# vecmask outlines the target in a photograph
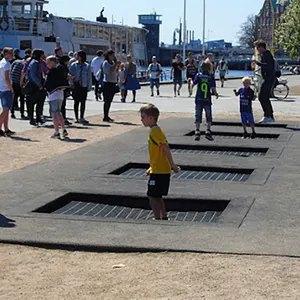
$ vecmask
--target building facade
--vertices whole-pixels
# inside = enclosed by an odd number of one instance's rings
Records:
[[[277,48],[279,46],[275,44],[274,37],[276,26],[281,20],[282,15],[286,10],[288,6],[291,2],[291,0],[265,0],[262,8],[257,18],[259,34],[259,38],[264,40],[270,48],[273,47]]]

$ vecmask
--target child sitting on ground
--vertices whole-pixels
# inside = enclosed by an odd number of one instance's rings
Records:
[[[205,136],[208,140],[213,141],[211,130],[212,120],[212,92],[218,98],[218,94],[216,88],[216,83],[214,77],[210,76],[211,64],[203,62],[201,66],[201,73],[197,74],[193,82],[193,87],[197,84],[197,91],[195,99],[195,123],[196,127],[195,136],[195,140],[199,142],[201,134],[200,131],[200,125],[202,122],[202,114],[204,109],[205,111],[207,124],[207,128]]]
[[[52,138],[60,139],[59,127],[61,127],[63,137],[66,138],[68,137],[68,133],[65,127],[64,119],[61,113],[61,109],[64,98],[64,89],[68,87],[66,79],[63,72],[57,68],[57,58],[54,56],[49,56],[46,60],[49,71],[47,75],[45,86],[47,92],[50,111],[52,115],[55,132],[51,137]]]
[[[151,129],[148,139],[150,162],[150,167],[146,172],[147,176],[150,175],[147,195],[149,198],[151,207],[153,211],[156,220],[168,220],[167,214],[163,198],[163,196],[167,196],[169,189],[171,173],[172,169],[177,174],[181,169],[174,163],[170,149],[165,135],[162,129],[157,124],[158,118],[160,113],[157,107],[151,104],[146,104],[140,110],[141,116],[141,120],[144,126]]]
[[[244,77],[242,81],[244,86],[244,88],[240,88],[237,92],[237,90],[233,90],[236,96],[240,96],[240,109],[241,121],[244,129],[244,133],[243,138],[245,139],[251,137],[249,138],[256,139],[255,124],[252,108],[252,101],[256,100],[255,99],[255,95],[254,92],[251,88],[251,78],[249,77]],[[248,134],[247,129],[247,125],[248,123],[251,127],[252,131],[251,135]]]

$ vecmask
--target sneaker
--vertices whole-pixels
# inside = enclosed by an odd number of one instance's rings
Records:
[[[105,119],[104,117],[103,122],[113,123],[114,121],[114,120],[108,117],[106,118]]]
[[[53,139],[60,139],[60,133],[55,133],[50,137]]]
[[[210,141],[214,141],[214,139],[210,130],[207,130],[205,134],[206,139]]]
[[[154,95],[155,94],[151,93],[150,97],[154,97]]]
[[[180,90],[178,90],[177,94],[178,92],[178,96],[180,96]]]
[[[157,96],[160,96],[160,92],[161,91],[157,90]]]
[[[175,93],[174,95],[175,99],[177,96]]]
[[[81,123],[79,119],[76,119],[75,123],[78,124],[80,124]]]
[[[21,115],[21,119],[24,120],[28,120],[28,119],[25,115]]]
[[[71,126],[73,124],[67,120],[64,120],[65,127],[66,126]]]
[[[65,128],[63,131],[63,134],[62,134],[64,138],[68,138],[69,135],[67,130]]]
[[[254,133],[251,133],[250,137],[251,139],[255,139],[257,136],[256,132],[252,132]]]
[[[195,133],[195,141],[200,141],[201,136],[201,132],[198,130],[196,130]]]
[[[131,103],[135,103],[136,101],[134,98],[131,102]]]
[[[244,132],[243,135],[242,139],[246,139],[249,138],[249,134],[246,132]]]
[[[17,133],[10,130],[6,130],[8,131],[5,131],[5,136],[10,137],[16,134]]]
[[[35,126],[37,126],[37,124],[35,120],[33,119],[34,120],[30,120],[30,125]]]
[[[37,120],[37,124],[38,123],[42,125],[46,123],[44,119],[40,118],[42,119]]]
[[[11,117],[12,119],[16,119],[16,116],[13,114],[11,114]]]
[[[263,123],[270,123],[275,122],[275,119],[273,118],[267,117],[262,118],[258,123],[260,124]]]
[[[124,103],[125,103],[125,99],[123,98],[121,98],[121,102]]]
[[[84,118],[80,118],[79,122],[83,124],[89,124],[89,121],[85,120]]]
[[[4,131],[0,129],[0,137],[4,137],[5,135]]]

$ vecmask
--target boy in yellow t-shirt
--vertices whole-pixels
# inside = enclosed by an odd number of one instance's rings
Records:
[[[159,113],[158,108],[151,104],[146,104],[140,110],[141,116],[141,120],[144,126],[151,129],[148,139],[150,163],[150,167],[146,172],[147,176],[150,176],[147,195],[149,198],[151,207],[153,211],[155,219],[160,220],[168,220],[167,214],[164,202],[162,197],[167,195],[169,190],[171,171],[177,173],[181,170],[174,162],[172,156],[166,137],[162,129],[157,124]]]

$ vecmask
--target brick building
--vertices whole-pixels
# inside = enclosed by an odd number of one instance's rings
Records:
[[[257,19],[259,26],[259,38],[265,41],[269,47],[273,47],[277,48],[274,42],[274,32],[277,24],[281,22],[281,17],[287,8],[291,1],[292,0],[264,0],[264,4],[258,16],[257,15]]]

